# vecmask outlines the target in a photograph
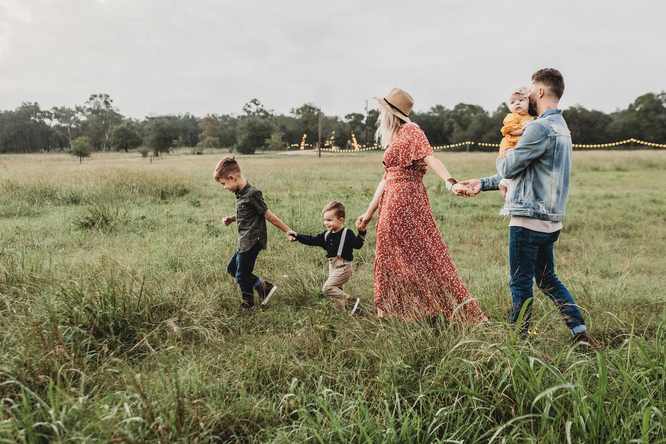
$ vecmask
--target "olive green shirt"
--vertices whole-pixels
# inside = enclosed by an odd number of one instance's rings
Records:
[[[241,253],[249,251],[259,241],[264,250],[267,244],[267,236],[266,223],[264,215],[268,208],[263,198],[262,192],[249,183],[241,190],[236,191],[236,220],[239,234],[237,252]]]

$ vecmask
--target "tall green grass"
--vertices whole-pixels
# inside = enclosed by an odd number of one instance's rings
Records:
[[[251,317],[241,313],[239,289],[224,270],[236,243],[235,226],[223,228],[219,218],[233,213],[234,197],[212,180],[212,170],[220,155],[168,156],[156,162],[118,155],[98,156],[82,165],[66,156],[8,156],[0,158],[0,422],[0,438],[5,442],[292,442],[425,443],[438,442],[649,443],[666,442],[666,319],[664,289],[666,157],[660,152],[575,152],[571,191],[564,231],[555,249],[558,273],[582,308],[591,333],[606,346],[600,353],[569,345],[570,335],[548,299],[536,292],[533,314],[538,330],[521,341],[507,325],[508,303],[507,222],[497,216],[502,197],[488,193],[473,199],[454,199],[431,173],[425,176],[433,211],[462,278],[492,322],[472,329],[446,324],[378,322],[372,302],[373,228],[354,262],[354,276],[344,290],[362,298],[362,314],[354,319],[334,313],[320,291],[328,270],[323,251],[288,242],[280,231],[269,226],[269,249],[261,253],[255,270],[280,287],[268,310]],[[320,209],[332,198],[346,203],[348,228],[365,209],[382,174],[380,154],[315,157],[303,156],[240,157],[247,178],[262,190],[272,211],[296,231],[311,235],[323,230]],[[492,174],[494,154],[444,153],[438,155],[458,179]]]

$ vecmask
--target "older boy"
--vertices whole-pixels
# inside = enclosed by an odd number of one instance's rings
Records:
[[[226,227],[235,221],[238,225],[238,241],[237,248],[227,267],[227,272],[236,279],[242,293],[242,308],[254,311],[256,308],[254,304],[254,290],[256,289],[259,295],[263,299],[262,306],[266,304],[278,288],[271,283],[263,280],[253,274],[253,270],[259,252],[267,247],[267,234],[265,221],[267,220],[280,229],[290,238],[290,234],[295,234],[276,216],[269,210],[263,198],[261,191],[247,182],[235,157],[225,157],[217,164],[214,174],[214,179],[226,189],[236,194],[236,214],[221,219]]]

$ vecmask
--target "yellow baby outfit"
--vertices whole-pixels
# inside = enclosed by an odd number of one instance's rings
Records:
[[[501,131],[504,136],[501,142],[500,147],[499,154],[501,158],[505,158],[505,150],[515,147],[520,137],[509,134],[511,132],[522,129],[522,121],[531,120],[533,116],[527,115],[522,115],[515,113],[509,113],[504,119]]]

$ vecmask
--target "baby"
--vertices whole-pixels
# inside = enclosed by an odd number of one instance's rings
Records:
[[[505,117],[501,131],[504,137],[501,142],[500,146],[499,155],[501,158],[505,158],[508,151],[515,147],[526,126],[532,121],[532,117],[528,114],[529,108],[529,87],[517,85],[510,88],[507,104],[511,112]],[[509,187],[510,179],[502,179],[500,183],[500,188],[504,197],[506,197],[506,191]]]

